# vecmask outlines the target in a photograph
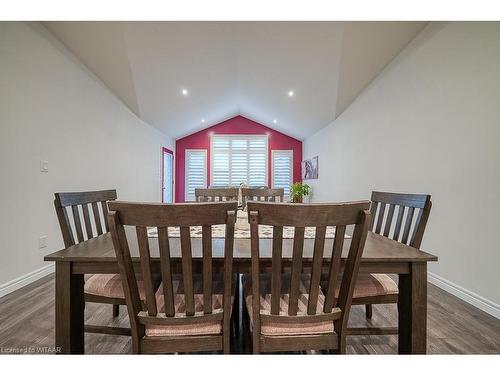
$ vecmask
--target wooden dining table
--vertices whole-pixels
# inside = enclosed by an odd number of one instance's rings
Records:
[[[400,354],[426,354],[427,341],[427,261],[438,261],[435,256],[369,231],[362,257],[359,273],[378,273],[397,274],[399,278],[398,319],[398,350]],[[117,261],[110,233],[104,234],[45,256],[45,261],[55,261],[56,278],[55,287],[55,343],[62,353],[84,353],[84,274],[95,274],[119,273]],[[234,272],[249,273],[251,265],[250,238],[236,238],[234,242]],[[223,239],[213,238],[213,265],[223,267]],[[160,273],[158,242],[156,238],[149,238],[153,271]],[[132,258],[138,275],[140,271],[137,243],[133,237],[136,231],[127,231]],[[260,250],[265,263],[268,258],[270,266],[272,255],[272,239],[260,239]],[[308,238],[304,240],[304,267],[308,266],[312,261],[314,239]],[[293,239],[283,239],[282,258],[285,265],[292,260]],[[202,262],[202,253],[201,238],[192,238],[193,263]],[[170,238],[171,260],[180,260],[180,238]],[[329,238],[325,240],[324,265],[328,265],[334,240]],[[345,239],[342,262],[345,262],[351,239]]]

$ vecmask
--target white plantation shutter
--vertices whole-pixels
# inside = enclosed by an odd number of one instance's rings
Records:
[[[207,188],[207,159],[206,150],[186,150],[185,157],[185,201],[195,201],[195,188]]]
[[[273,178],[272,187],[275,188],[284,188],[284,194],[287,199],[290,197],[290,186],[293,180],[293,150],[272,150],[272,180]]]
[[[213,135],[211,142],[211,156],[212,160],[211,177],[211,186],[239,186],[242,182],[252,186],[258,185],[259,186],[267,185],[267,136],[259,136]]]

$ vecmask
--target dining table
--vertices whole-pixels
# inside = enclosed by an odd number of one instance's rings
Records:
[[[438,257],[372,232],[368,233],[358,273],[381,273],[398,275],[399,294],[398,299],[398,353],[403,354],[425,354],[427,345],[427,262],[436,261]],[[55,262],[55,344],[60,353],[84,354],[85,343],[84,326],[84,275],[89,274],[102,274],[119,273],[117,261],[110,233],[106,233],[45,256],[44,261]],[[234,238],[233,272],[250,273],[251,263],[250,238]],[[213,238],[213,266],[223,269],[224,238]],[[136,240],[132,238],[136,231],[127,231],[130,250],[136,273],[140,274],[140,258]],[[272,254],[272,238],[260,238],[260,250],[262,262],[271,264]],[[149,239],[153,272],[160,273],[158,240],[152,235]],[[304,239],[303,262],[304,267],[312,264],[314,241],[313,237]],[[293,248],[293,239],[284,237],[282,248],[283,265],[291,264]],[[202,238],[191,238],[193,263],[202,262]],[[180,238],[172,237],[170,241],[171,261],[181,261]],[[325,243],[323,267],[328,267],[333,246],[333,238],[326,238]],[[342,257],[342,265],[346,262],[351,237],[345,239]]]

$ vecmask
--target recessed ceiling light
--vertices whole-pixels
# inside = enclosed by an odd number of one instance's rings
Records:
[[[182,89],[181,92],[183,96],[187,96],[188,94],[188,90],[186,89]]]
[[[205,119],[203,117],[201,120],[201,123],[205,123]]]
[[[292,90],[291,90],[288,92],[288,96],[291,97],[295,96],[294,95],[294,91]]]
[[[273,122],[275,125],[277,123],[277,119],[274,119]]]

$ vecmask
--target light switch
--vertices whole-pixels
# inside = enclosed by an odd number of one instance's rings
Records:
[[[39,237],[39,249],[41,249],[47,247],[47,240],[48,236],[46,235]]]
[[[40,160],[40,172],[48,172],[48,161],[44,160]]]

